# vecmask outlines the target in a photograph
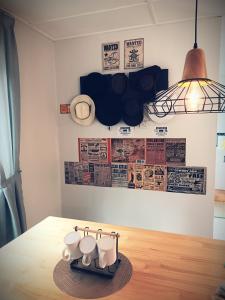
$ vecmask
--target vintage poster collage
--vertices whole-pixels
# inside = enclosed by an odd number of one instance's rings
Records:
[[[206,168],[202,167],[190,167],[186,166],[186,139],[182,138],[111,138],[113,139],[105,138],[78,138],[79,162],[65,162],[65,184],[90,185],[108,187],[122,187],[136,189],[185,193],[206,194]]]

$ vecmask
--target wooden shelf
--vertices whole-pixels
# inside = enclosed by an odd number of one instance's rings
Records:
[[[225,202],[225,190],[221,190],[217,189],[215,191],[215,199],[213,199],[217,202]]]

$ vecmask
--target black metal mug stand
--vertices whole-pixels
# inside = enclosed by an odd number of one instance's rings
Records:
[[[89,266],[84,266],[82,262],[82,257],[78,259],[76,259],[70,262],[70,268],[73,270],[78,270],[96,274],[106,276],[104,277],[112,278],[114,277],[121,261],[121,258],[119,258],[118,245],[118,240],[120,236],[119,233],[113,232],[105,232],[101,230],[103,229],[93,230],[88,228],[90,227],[81,228],[77,226],[74,227],[75,231],[83,231],[84,235],[85,236],[89,234],[90,233],[95,233],[96,235],[96,240],[98,240],[98,237],[103,235],[107,235],[116,238],[116,260],[114,264],[110,266],[106,266],[104,269],[99,266],[99,262],[98,258],[94,259]]]

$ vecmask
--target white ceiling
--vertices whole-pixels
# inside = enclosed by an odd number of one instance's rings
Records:
[[[144,26],[174,22],[179,22],[185,20],[192,19],[194,15],[195,0],[0,0],[0,7],[4,9],[13,15],[18,19],[24,22],[51,39],[56,40],[91,35],[102,32],[107,32],[132,28],[144,27]],[[225,0],[199,0],[199,17],[208,17],[225,15]]]

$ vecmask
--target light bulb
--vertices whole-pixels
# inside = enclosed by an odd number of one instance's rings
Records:
[[[189,86],[188,91],[185,97],[185,102],[186,110],[190,112],[194,112],[203,110],[204,101],[204,97],[202,97],[202,93],[200,85],[198,82],[199,81],[192,81]]]

